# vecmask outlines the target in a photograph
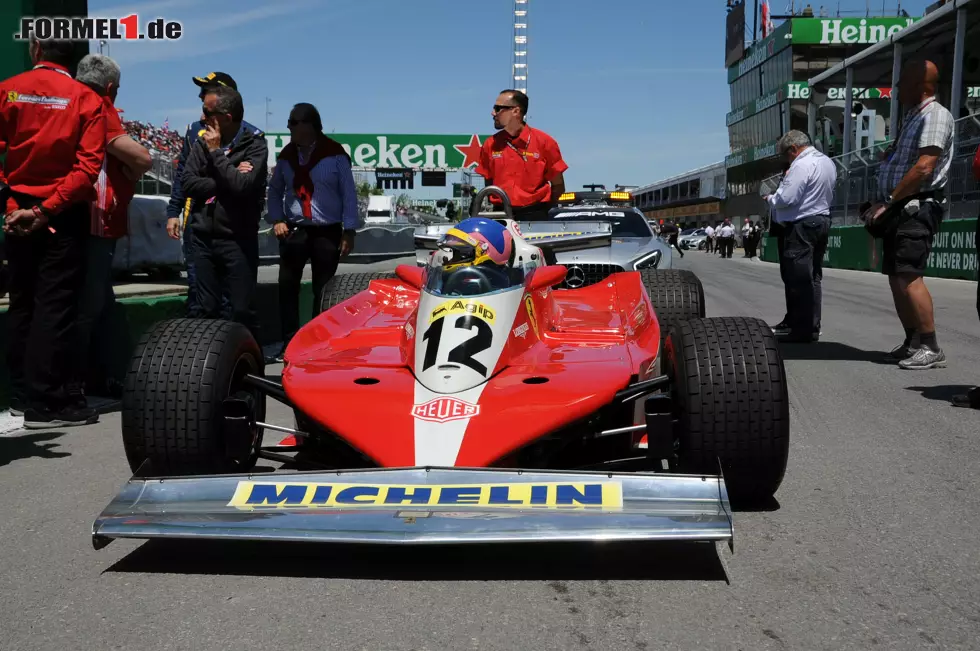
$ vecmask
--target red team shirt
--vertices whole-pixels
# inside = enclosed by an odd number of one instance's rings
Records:
[[[65,67],[46,62],[30,70],[0,82],[0,152],[6,151],[6,157],[0,177],[13,191],[40,198],[46,197],[42,204],[44,208],[56,214],[73,204],[96,200],[95,184],[105,157],[106,128],[102,98],[86,86],[72,79]],[[11,199],[5,209],[9,212],[17,209],[17,203]]]
[[[505,191],[514,207],[522,207],[552,200],[549,180],[568,169],[556,141],[544,132],[525,125],[520,133],[513,138],[504,130],[499,131],[483,143],[476,172]],[[496,197],[491,197],[491,201],[497,203]]]
[[[97,196],[91,207],[91,235],[115,239],[128,235],[128,207],[133,197],[135,189],[134,184],[124,175],[122,162],[107,152],[95,185]],[[117,111],[109,97],[103,97],[103,112],[105,117],[107,145],[116,139],[127,134],[122,124]]]

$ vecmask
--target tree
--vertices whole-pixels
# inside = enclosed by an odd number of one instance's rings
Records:
[[[397,206],[404,207],[408,207],[411,203],[411,197],[406,193],[401,193],[397,198],[395,202]]]

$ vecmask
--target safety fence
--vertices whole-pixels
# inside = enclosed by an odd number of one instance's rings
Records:
[[[880,198],[877,173],[882,161],[881,157],[891,141],[886,141],[869,147],[845,153],[831,158],[837,169],[837,179],[831,210],[832,226],[860,225],[860,207],[867,202],[874,202]],[[957,143],[952,159],[946,193],[949,204],[948,219],[975,218],[980,204],[980,183],[974,177],[972,171],[972,161],[980,141],[980,116],[974,114],[956,120]],[[774,192],[782,178],[779,174],[762,181],[760,194],[768,194]]]

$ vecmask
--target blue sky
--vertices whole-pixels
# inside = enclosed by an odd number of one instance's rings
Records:
[[[156,17],[183,22],[184,38],[172,43],[111,43],[107,52],[121,64],[123,75],[118,103],[128,118],[181,127],[197,117],[201,109],[191,77],[219,69],[234,76],[245,99],[247,120],[265,129],[265,97],[271,98],[268,131],[283,131],[290,106],[299,101],[313,102],[321,111],[327,132],[350,133],[492,133],[490,109],[499,90],[510,86],[513,0],[210,0],[89,0],[89,15],[111,17],[138,13],[141,25]],[[529,123],[555,136],[570,167],[565,179],[571,189],[590,183],[641,185],[723,159],[728,152],[724,118],[730,107],[724,62],[725,0],[531,0],[529,4]],[[901,3],[913,15],[921,15],[924,0]],[[785,9],[778,0],[771,5],[775,14]],[[865,2],[843,2],[863,10]],[[880,9],[882,0],[872,0],[872,9]]]

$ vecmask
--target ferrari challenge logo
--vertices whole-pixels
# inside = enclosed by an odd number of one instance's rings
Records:
[[[430,324],[439,318],[455,314],[461,314],[478,316],[487,322],[492,325],[495,319],[495,314],[491,309],[482,303],[474,301],[451,300],[443,303],[436,307],[432,312],[429,319]]]
[[[565,510],[593,510],[608,511],[621,510],[623,505],[622,483],[615,481],[527,483],[500,483],[445,485],[411,485],[295,482],[297,483],[240,481],[228,506],[244,510],[335,508],[352,508],[377,507],[400,508],[405,507],[468,506],[509,509],[531,508]]]
[[[440,397],[419,405],[414,406],[412,412],[414,417],[418,419],[432,422],[443,423],[454,420],[470,418],[479,414],[480,406],[469,403],[454,397]]]

